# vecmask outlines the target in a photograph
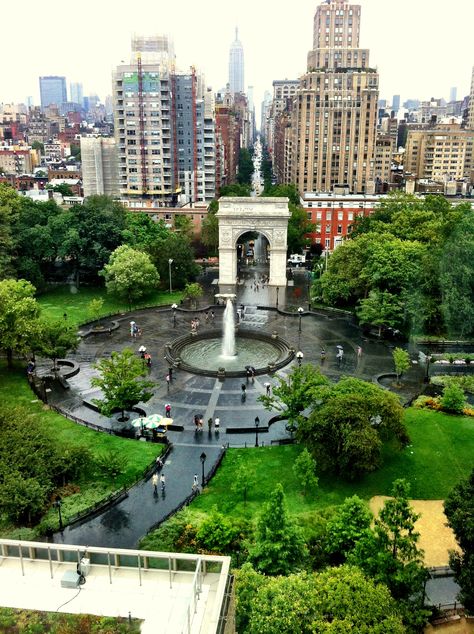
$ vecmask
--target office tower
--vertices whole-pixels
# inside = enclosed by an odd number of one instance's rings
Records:
[[[313,48],[308,54],[306,73],[301,79],[292,114],[291,129],[292,138],[289,153],[291,168],[288,173],[291,182],[295,184],[300,192],[311,191],[330,192],[337,186],[342,185],[354,192],[374,192],[374,165],[378,93],[378,73],[369,63],[369,50],[359,48],[360,23],[361,7],[341,0],[329,0],[318,6],[314,19]]]
[[[468,119],[468,127],[472,129],[474,129],[474,66],[472,70],[471,85],[470,96],[469,100]]]
[[[455,102],[457,99],[457,87],[451,87],[450,92],[449,102]]]
[[[76,82],[70,82],[70,102],[77,104],[79,104],[82,108],[83,104],[83,87],[82,83]]]
[[[117,178],[118,174],[117,167],[117,149],[115,140],[111,138],[93,137],[81,137],[80,143],[81,147],[81,154],[82,172],[84,195],[86,197],[93,195],[105,195],[117,197],[119,193]]]
[[[43,109],[50,105],[54,104],[59,106],[63,103],[67,102],[66,80],[64,76],[43,76],[39,78],[41,107]]]
[[[398,111],[400,108],[400,95],[393,95],[392,100],[392,109],[396,115]]]
[[[264,94],[263,100],[261,104],[261,111],[260,134],[266,141],[268,137],[268,124],[272,102],[272,97],[270,91],[266,90]]]
[[[230,48],[229,61],[229,80],[230,92],[233,94],[241,92],[244,92],[244,53],[242,45],[238,38],[238,28],[235,29],[236,34],[235,39]]]

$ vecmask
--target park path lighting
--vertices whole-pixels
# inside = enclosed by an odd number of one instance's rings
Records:
[[[258,416],[256,416],[255,419],[254,423],[255,423],[256,434],[255,447],[257,447],[259,446],[258,435],[260,420]]]
[[[302,333],[301,332],[302,316],[303,312],[304,314],[304,309],[301,307],[300,307],[296,310],[298,310],[299,318],[299,325],[298,332]]]
[[[426,355],[425,358],[425,374],[424,381],[425,383],[429,383],[430,382],[430,378],[429,374],[430,364],[432,359],[431,355]]]
[[[173,327],[176,327],[176,311],[178,307],[179,306],[175,303],[173,303],[171,307],[173,312]]]
[[[301,365],[304,355],[302,351],[298,351],[296,354],[296,357],[298,362],[298,366],[301,367]]]
[[[276,306],[278,309],[279,301],[279,288],[277,285],[276,290]]]
[[[200,459],[202,467],[202,478],[201,482],[203,488],[204,487],[205,481],[205,462],[207,457],[205,452],[202,452],[200,456]]]
[[[172,292],[172,283],[171,270],[171,266],[173,262],[173,258],[169,258],[168,262],[169,266],[169,289],[170,295]]]
[[[63,526],[61,508],[62,502],[61,498],[57,498],[53,504],[56,509],[57,507],[58,512],[59,526],[59,530],[61,531],[63,530]]]

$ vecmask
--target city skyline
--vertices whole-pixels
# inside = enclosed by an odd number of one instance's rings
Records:
[[[242,0],[237,11],[226,12],[225,21],[219,20],[219,29],[213,26],[218,13],[211,0],[204,0],[199,4],[189,1],[160,8],[151,0],[136,0],[125,21],[120,6],[127,7],[123,1],[109,2],[99,4],[84,0],[81,11],[66,23],[63,16],[48,9],[51,2],[39,4],[26,0],[23,6],[29,18],[22,23],[21,41],[35,41],[41,32],[54,32],[55,38],[43,38],[32,56],[17,53],[14,63],[4,64],[1,102],[25,102],[28,95],[32,95],[35,104],[39,104],[39,75],[65,75],[68,83],[79,82],[84,84],[84,94],[97,94],[103,99],[112,92],[112,68],[123,59],[127,59],[132,33],[167,33],[174,39],[178,69],[185,71],[193,64],[205,75],[207,84],[216,92],[224,87],[228,79],[228,54],[237,26],[246,59],[245,87],[254,86],[255,102],[258,106],[275,79],[298,79],[306,70],[306,56],[312,45],[313,18],[319,2],[304,0],[293,6],[291,13],[280,14],[270,0],[262,0],[258,4]],[[380,79],[380,97],[390,101],[394,94],[400,94],[402,103],[409,98],[427,99],[435,97],[448,99],[451,87],[457,87],[458,100],[468,95],[474,57],[469,47],[471,22],[474,18],[474,6],[466,0],[457,3],[455,12],[434,12],[432,2],[420,0],[416,3],[400,0],[389,13],[375,0],[361,0],[362,13],[361,46],[371,49],[371,63],[378,68]],[[18,51],[18,30],[7,29],[0,44],[1,59],[12,60],[11,50]]]

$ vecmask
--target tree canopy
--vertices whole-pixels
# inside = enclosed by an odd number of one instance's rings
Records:
[[[7,279],[0,282],[0,348],[6,351],[8,367],[12,367],[13,353],[26,354],[30,349],[31,343],[37,331],[37,320],[39,313],[39,305],[34,297],[35,288],[29,281]]]

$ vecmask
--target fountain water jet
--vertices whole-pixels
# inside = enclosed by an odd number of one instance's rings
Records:
[[[223,317],[223,328],[222,351],[222,357],[227,358],[236,357],[235,344],[235,320],[233,303],[231,298],[227,296],[226,305]]]

